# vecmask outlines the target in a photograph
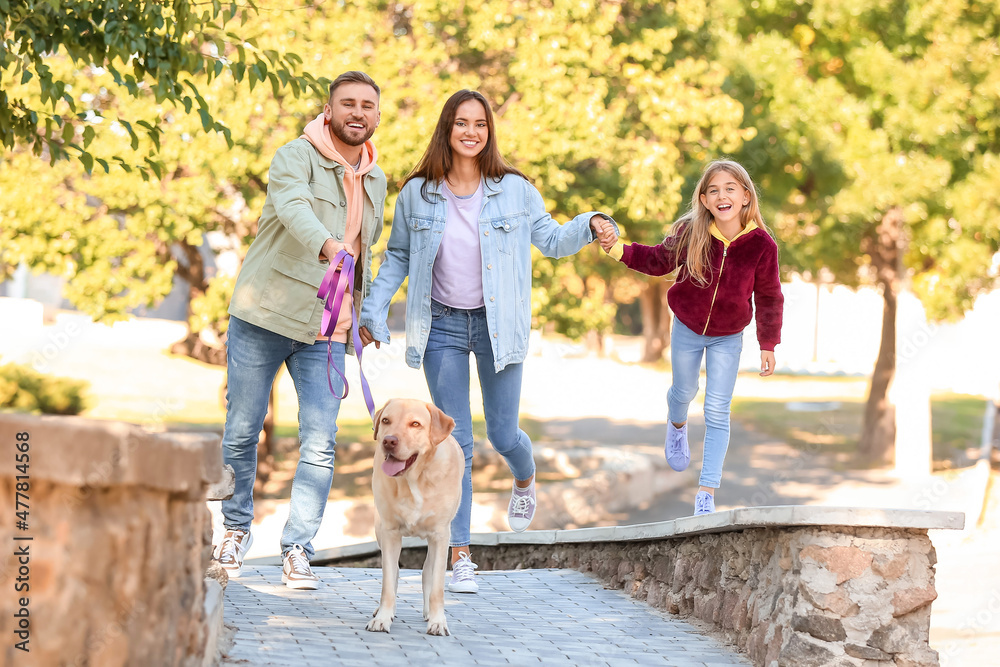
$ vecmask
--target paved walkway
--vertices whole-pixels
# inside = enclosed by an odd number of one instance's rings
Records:
[[[388,665],[519,665],[548,664],[582,666],[669,665],[676,667],[749,665],[747,660],[717,640],[703,634],[692,625],[631,599],[621,591],[605,590],[601,583],[574,570],[527,570],[478,573],[479,595],[446,594],[446,610],[451,637],[426,636],[418,570],[401,570],[397,615],[390,634],[367,632],[364,627],[377,606],[380,590],[381,570],[353,568],[318,568],[326,586],[317,591],[291,591],[281,584],[281,568],[272,565],[245,569],[242,577],[230,581],[226,591],[225,622],[238,628],[223,666],[245,665],[310,667]]]

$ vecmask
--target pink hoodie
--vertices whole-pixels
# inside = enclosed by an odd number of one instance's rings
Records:
[[[339,152],[334,145],[330,132],[324,121],[324,117],[321,113],[317,118],[307,124],[302,135],[325,157],[336,161],[345,167],[343,183],[347,201],[347,222],[343,244],[350,246],[353,250],[356,261],[364,261],[360,256],[361,248],[360,237],[364,204],[363,176],[372,170],[376,164],[377,152],[370,140],[362,146],[360,167],[356,170]],[[336,328],[330,338],[338,342],[346,342],[351,328],[351,308],[353,300],[352,293],[346,292]],[[326,339],[322,335],[318,339]]]

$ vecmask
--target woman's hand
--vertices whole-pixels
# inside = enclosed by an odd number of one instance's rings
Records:
[[[364,347],[373,342],[374,342],[377,349],[380,349],[380,342],[374,339],[367,328],[362,325],[359,329],[359,335],[362,342],[362,347]]]
[[[760,376],[763,377],[769,376],[773,374],[775,366],[775,356],[773,351],[763,350],[761,352],[761,369]]]
[[[619,238],[611,221],[600,215],[594,215],[590,221],[590,225],[605,252],[609,252]]]

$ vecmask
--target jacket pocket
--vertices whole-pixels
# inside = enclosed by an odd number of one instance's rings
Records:
[[[274,312],[297,322],[306,323],[310,321],[319,301],[317,293],[325,273],[325,266],[302,260],[279,251],[273,260],[268,277],[263,290],[260,304],[261,308]]]
[[[411,253],[417,253],[425,249],[430,240],[432,225],[432,218],[418,215],[410,215],[406,223],[409,229],[410,239],[410,247]]]
[[[519,229],[522,223],[524,217],[520,214],[507,214],[488,221],[493,229],[494,240],[493,241],[498,249],[505,254],[513,254],[516,248],[519,235]]]
[[[339,193],[317,182],[310,183],[310,189],[313,195],[313,212],[328,230],[335,231],[339,241],[343,241],[343,229],[340,228],[346,224],[346,202]]]

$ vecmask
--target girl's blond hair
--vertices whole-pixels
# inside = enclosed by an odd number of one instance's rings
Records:
[[[711,278],[709,269],[710,265],[711,238],[710,227],[713,220],[712,213],[701,203],[701,195],[706,193],[709,183],[714,176],[721,171],[729,173],[749,194],[749,202],[741,211],[741,225],[744,229],[752,219],[759,227],[768,231],[760,212],[757,192],[753,182],[745,168],[737,162],[730,160],[715,160],[708,165],[702,175],[693,194],[689,210],[672,224],[667,237],[674,236],[678,251],[682,252],[686,250],[685,267],[688,273],[696,283],[703,286],[709,284]]]

